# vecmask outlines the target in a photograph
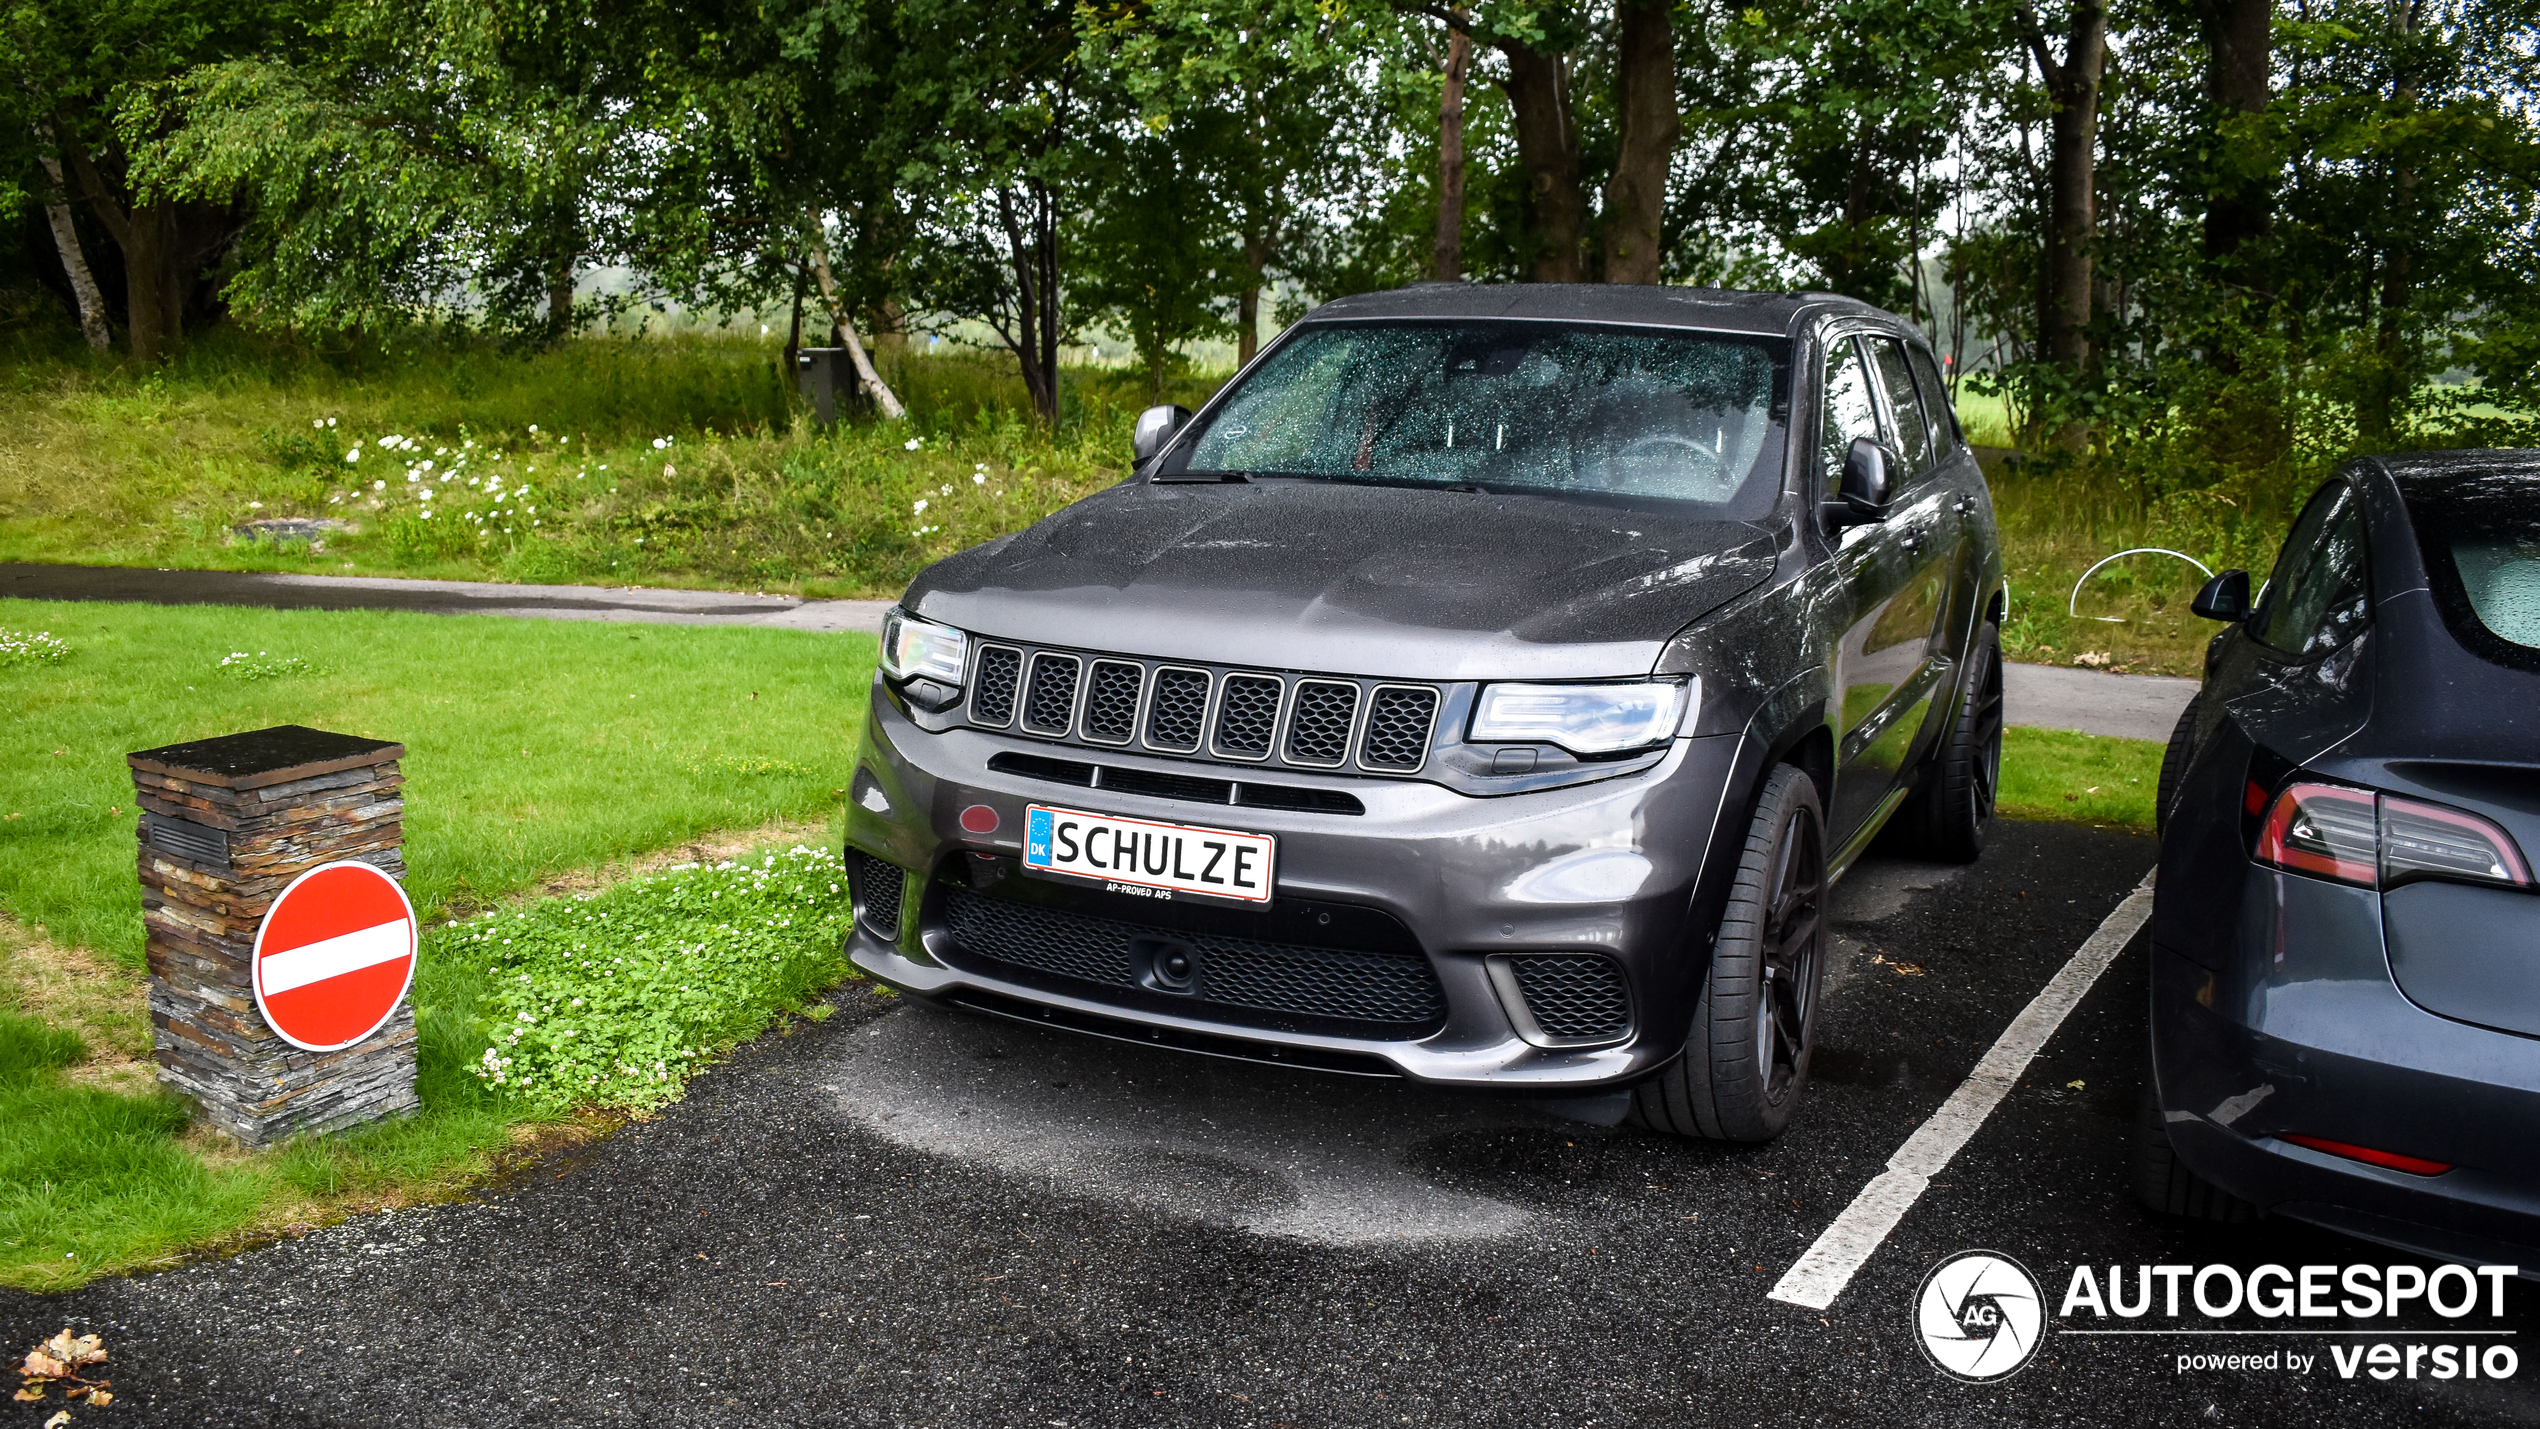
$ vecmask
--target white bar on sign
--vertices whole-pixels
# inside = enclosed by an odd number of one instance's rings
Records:
[[[412,949],[411,924],[401,919],[267,955],[259,962],[258,977],[262,991],[269,996],[408,955]]]

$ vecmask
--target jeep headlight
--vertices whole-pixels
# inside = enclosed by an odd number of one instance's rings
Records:
[[[1607,754],[1656,744],[1675,736],[1695,698],[1697,681],[1649,680],[1594,684],[1490,684],[1481,689],[1467,738],[1472,742],[1550,742],[1579,755]]]
[[[895,606],[884,615],[880,662],[884,672],[895,679],[926,678],[958,688],[966,671],[967,635],[959,629],[922,620]]]

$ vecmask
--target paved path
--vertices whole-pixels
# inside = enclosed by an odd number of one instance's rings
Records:
[[[2201,688],[2197,680],[2149,676],[2115,675],[2078,668],[2005,662],[2006,720],[2015,725],[2076,730],[2095,735],[2167,742],[2180,715]]]
[[[2505,1322],[2525,1366],[2510,1382],[2339,1377],[2320,1321],[2166,1319],[2117,1325],[2273,1331],[2278,1339],[2083,1337],[2065,1320],[2036,1362],[2002,1385],[1961,1385],[1925,1363],[1912,1310],[1924,1275],[1943,1256],[1981,1246],[2019,1258],[2059,1298],[2076,1265],[2378,1265],[2406,1258],[2280,1219],[2231,1228],[2152,1220],[2131,1204],[2125,1171],[2144,1042],[2147,955],[2138,936],[2095,983],[2004,1100],[1824,1311],[1775,1302],[1768,1293],[2139,881],[2155,854],[2150,840],[2063,825],[2004,823],[1972,868],[1866,859],[1837,891],[1813,1086],[1784,1139],[1742,1148],[1553,1121],[1513,1101],[1237,1064],[1087,1039],[842,988],[833,1018],[751,1045],[662,1114],[467,1203],[372,1215],[277,1246],[47,1297],[0,1290],[0,1348],[14,1354],[64,1326],[105,1336],[117,1403],[98,1422],[235,1426],[817,1426],[1571,1429],[1602,1426],[2343,1425],[2530,1423],[2540,1410],[2530,1359],[2540,1287],[2511,1285]],[[2178,1370],[2180,1352],[2299,1349],[2311,1369]],[[2370,1325],[2400,1343],[2459,1326],[2418,1311]],[[0,1414],[33,1429],[60,1400]]]
[[[292,609],[377,609],[683,624],[747,624],[818,631],[859,631],[877,635],[887,601],[827,600],[721,591],[492,583],[310,575],[0,563],[0,597],[245,605]],[[2194,680],[2110,675],[2088,670],[2011,663],[2006,666],[2007,718],[2015,725],[2073,729],[2097,735],[2164,741],[2198,686]]]
[[[241,572],[0,563],[0,597],[182,604],[246,605],[285,609],[375,609],[677,624],[746,624],[817,631],[857,631],[876,635],[888,601],[841,600],[807,601],[797,597],[724,591],[518,584]]]

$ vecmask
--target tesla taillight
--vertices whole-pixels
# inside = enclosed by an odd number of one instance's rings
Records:
[[[2532,880],[2526,864],[2510,836],[2490,821],[2467,812],[2386,794],[2380,801],[2381,882],[2385,888],[2420,878],[2439,878],[2529,887]]]
[[[2450,1164],[2313,1136],[2285,1134],[2280,1139],[2317,1151],[2420,1176],[2441,1175],[2454,1168]]]
[[[2388,888],[2427,878],[2531,887],[2529,868],[2511,837],[2493,822],[2467,812],[2417,800],[2324,783],[2295,782],[2276,795],[2260,829],[2254,854],[2259,863],[2357,886]]]
[[[2278,794],[2260,832],[2254,857],[2261,863],[2334,881],[2369,887],[2378,883],[2376,797],[2368,791],[2317,783],[2294,783]]]

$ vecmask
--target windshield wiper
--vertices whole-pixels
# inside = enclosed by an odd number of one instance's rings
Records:
[[[1151,477],[1150,481],[1157,484],[1249,484],[1252,479],[1248,474],[1238,471],[1216,472],[1182,472]]]

